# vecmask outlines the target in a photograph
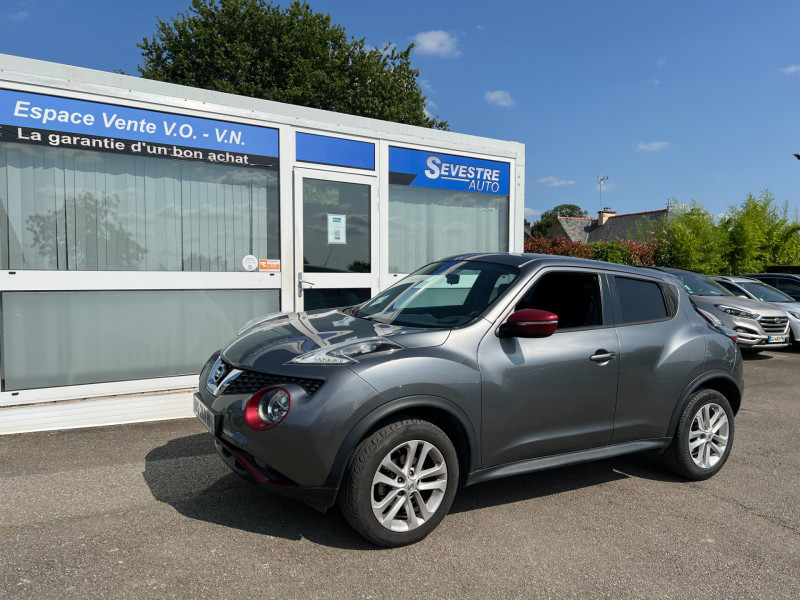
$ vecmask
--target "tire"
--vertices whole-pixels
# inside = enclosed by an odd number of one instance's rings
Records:
[[[404,419],[386,425],[361,442],[355,450],[347,468],[338,498],[339,507],[345,518],[354,529],[371,542],[384,547],[399,547],[420,541],[438,526],[449,510],[454,498],[459,478],[458,457],[451,441],[443,431],[431,423],[415,419]],[[420,458],[423,462],[420,472]]]
[[[719,391],[708,389],[701,389],[690,396],[685,405],[672,442],[664,454],[666,465],[677,474],[690,480],[702,480],[710,478],[723,467],[730,454],[734,439],[734,419],[733,412],[727,399]]]

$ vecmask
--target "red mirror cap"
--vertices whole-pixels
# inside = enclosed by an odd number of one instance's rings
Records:
[[[509,332],[513,335],[520,336],[543,337],[551,335],[555,332],[558,325],[558,315],[547,311],[536,309],[522,309],[510,315],[506,322]]]

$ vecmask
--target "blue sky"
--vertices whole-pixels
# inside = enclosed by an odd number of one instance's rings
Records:
[[[433,113],[450,122],[452,131],[523,142],[526,147],[526,213],[531,221],[540,212],[562,203],[575,203],[593,214],[605,204],[621,213],[661,209],[673,197],[685,203],[695,198],[715,215],[768,187],[779,202],[788,201],[792,215],[800,208],[800,162],[791,155],[800,151],[800,2],[782,0],[738,2],[697,0],[668,2],[638,1],[460,1],[310,0],[311,6],[345,27],[348,33],[376,46],[417,44],[413,58]],[[135,74],[141,55],[135,43],[155,32],[156,16],[168,20],[189,7],[191,1],[5,0],[0,5],[0,52],[108,71],[119,69]],[[601,205],[597,175],[606,174]]]

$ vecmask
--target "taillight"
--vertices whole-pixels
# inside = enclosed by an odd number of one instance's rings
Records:
[[[279,424],[287,415],[291,406],[291,397],[288,391],[281,387],[268,387],[257,392],[246,401],[244,411],[244,416],[246,424],[253,429],[260,430],[269,429]]]

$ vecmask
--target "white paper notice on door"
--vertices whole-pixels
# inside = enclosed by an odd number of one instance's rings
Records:
[[[328,214],[328,244],[346,244],[346,215],[340,215]]]

